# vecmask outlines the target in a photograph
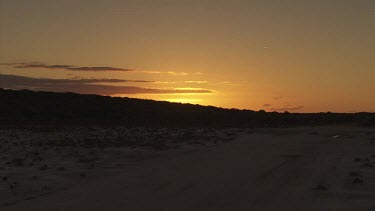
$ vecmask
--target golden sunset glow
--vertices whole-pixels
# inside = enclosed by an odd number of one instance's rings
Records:
[[[346,112],[375,111],[375,65],[374,61],[375,49],[374,1],[342,1],[336,4],[321,0],[313,1],[276,1],[271,4],[266,1],[208,1],[163,1],[156,0],[136,1],[96,1],[77,0],[73,3],[69,1],[49,2],[35,1],[3,1],[1,7],[2,17],[0,21],[3,29],[1,35],[0,74],[0,85],[5,88],[71,92],[130,97],[217,106],[219,107],[274,111],[313,112],[329,111]]]

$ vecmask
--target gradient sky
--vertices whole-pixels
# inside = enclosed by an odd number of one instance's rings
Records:
[[[67,91],[174,101],[233,108],[275,111],[310,112],[331,111],[342,112],[375,111],[375,0],[180,0],[0,0],[0,87],[16,89],[26,88],[36,90]]]

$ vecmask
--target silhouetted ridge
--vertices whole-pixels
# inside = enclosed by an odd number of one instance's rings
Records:
[[[369,126],[375,126],[375,113],[360,113],[352,114],[330,113],[299,114],[289,113],[265,112],[257,112],[249,110],[227,109],[219,108],[211,106],[205,106],[158,101],[113,97],[94,95],[85,95],[70,93],[37,92],[26,90],[21,90],[17,91],[0,89],[0,120],[1,124],[23,124],[42,123],[69,124],[73,125],[80,124],[107,125],[122,125],[131,127],[135,126],[158,127],[272,127],[277,127],[332,124],[345,123],[351,123]]]

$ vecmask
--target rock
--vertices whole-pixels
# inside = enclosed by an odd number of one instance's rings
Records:
[[[38,169],[41,170],[43,171],[48,169],[48,165],[45,164],[43,165]]]
[[[320,184],[321,185],[317,185],[317,186],[312,189],[314,190],[325,191],[329,189],[325,186]]]
[[[358,178],[356,178],[351,182],[354,184],[362,184],[364,181],[361,179],[357,177]]]
[[[355,157],[354,162],[360,162],[361,160],[361,158],[356,158]]]
[[[359,172],[351,171],[350,173],[349,171],[349,176],[354,176],[352,177],[357,176],[362,176]]]

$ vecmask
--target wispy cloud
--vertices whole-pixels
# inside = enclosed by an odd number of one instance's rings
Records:
[[[20,69],[33,68],[53,69],[67,70],[74,71],[113,71],[130,72],[135,70],[130,69],[126,69],[114,67],[96,66],[92,67],[82,66],[62,65],[58,64],[50,65],[44,63],[34,62],[30,62],[28,63],[0,63],[0,65],[4,65],[9,66]]]
[[[206,84],[209,82],[207,81],[198,81],[190,80],[188,81],[183,81],[186,83],[193,83],[202,84]]]
[[[159,84],[176,84],[176,82],[172,81],[156,81],[152,83]]]
[[[167,94],[200,93],[212,93],[212,91],[203,89],[186,90],[178,89],[162,89],[148,88],[133,86],[104,85],[98,84],[99,83],[110,83],[133,82],[150,82],[148,81],[136,81],[132,80],[112,79],[62,79],[34,78],[12,75],[6,75],[0,74],[0,87],[4,88],[13,89],[27,89],[39,91],[71,92],[86,94],[114,95],[119,94]]]
[[[166,72],[160,71],[155,71],[139,70],[134,71],[137,72],[151,74],[165,74],[177,76],[185,76],[189,75],[189,74],[185,72],[181,72],[167,71]]]
[[[54,84],[85,84],[106,83],[117,83],[132,82],[147,83],[151,83],[154,81],[136,80],[112,79],[102,78],[101,79],[95,78],[84,78],[78,77],[70,79],[60,79],[38,78],[33,78],[15,75],[10,75],[0,74],[0,85],[2,86],[11,82],[15,83],[24,84],[39,84],[37,85],[49,84],[53,83]]]
[[[263,104],[263,107],[267,107],[271,106],[271,104]]]
[[[153,74],[165,74],[177,76],[186,76],[190,74],[185,72],[165,71],[137,70],[125,68],[121,68],[108,66],[78,66],[59,64],[54,64],[50,65],[45,63],[37,62],[23,62],[21,63],[0,63],[0,65],[7,66],[19,69],[31,69],[33,68],[57,70],[79,71],[94,72],[107,71],[128,72],[140,73]]]
[[[127,82],[140,83],[155,83],[155,81],[149,80],[133,80],[117,79],[113,79],[99,78],[101,79],[95,78],[91,78],[73,77],[75,78],[67,79],[56,79],[59,80],[64,81],[68,81],[68,83],[71,83],[73,81],[77,81],[83,83],[123,83]]]
[[[276,108],[272,108],[269,110],[276,111],[295,111],[300,110],[304,108],[304,106],[295,106],[291,107],[284,107]]]

